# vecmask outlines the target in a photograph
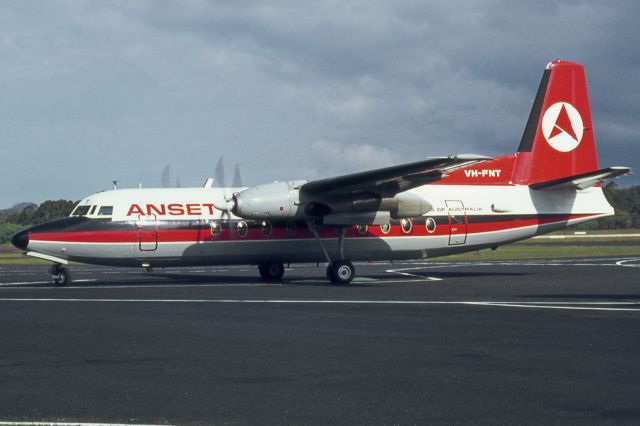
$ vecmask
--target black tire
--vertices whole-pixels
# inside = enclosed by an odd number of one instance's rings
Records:
[[[275,262],[273,263],[269,263],[259,264],[258,268],[260,275],[263,281],[270,282],[278,281],[282,279],[284,275],[285,270],[283,264]]]
[[[337,261],[330,264],[327,269],[327,275],[332,283],[337,284],[343,285],[351,283],[355,275],[355,268],[353,264],[349,261]]]
[[[59,287],[63,287],[71,283],[71,275],[68,269],[63,267],[59,267],[52,270],[52,280],[55,286]]]

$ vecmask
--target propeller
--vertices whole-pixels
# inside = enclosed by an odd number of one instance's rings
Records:
[[[236,204],[235,199],[235,193],[233,193],[232,188],[237,188],[242,186],[242,181],[239,166],[235,166],[233,179],[231,188],[226,186],[225,185],[225,177],[224,158],[222,155],[216,164],[215,173],[215,181],[219,187],[223,188],[223,199],[217,201],[214,205],[215,208],[222,212],[221,216],[221,220],[226,220],[230,237],[233,235],[232,228],[231,214]]]

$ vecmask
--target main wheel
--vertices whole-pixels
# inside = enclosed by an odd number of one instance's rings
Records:
[[[61,267],[53,267],[51,273],[52,282],[58,287],[62,287],[68,285],[71,281],[71,275],[67,268]]]
[[[337,261],[330,264],[327,269],[327,275],[332,283],[337,284],[349,284],[352,280],[355,274],[355,267],[351,262],[347,261]]]
[[[259,265],[258,268],[261,277],[263,281],[271,282],[281,280],[284,274],[284,265],[281,263],[265,263]]]

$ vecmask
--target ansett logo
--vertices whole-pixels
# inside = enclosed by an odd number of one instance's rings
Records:
[[[552,148],[562,152],[569,152],[576,148],[579,144],[582,138],[584,129],[582,119],[580,114],[574,106],[566,102],[559,102],[550,106],[546,111],[542,119],[542,131],[546,140]]]

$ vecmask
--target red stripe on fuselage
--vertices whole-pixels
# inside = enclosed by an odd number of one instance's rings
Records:
[[[283,228],[274,228],[270,236],[265,236],[260,228],[250,228],[245,237],[240,237],[235,227],[229,229],[222,222],[220,235],[213,237],[209,228],[173,229],[165,230],[160,228],[157,232],[157,239],[158,243],[183,242],[239,241],[257,241],[314,238],[308,229],[300,227],[292,234]],[[35,233],[29,234],[29,239],[34,242],[39,241],[81,243],[139,243],[141,236],[140,231],[136,229],[130,230],[114,230],[71,232]],[[494,221],[490,221],[474,223],[472,219],[467,224],[467,234],[494,232],[525,227],[562,222],[575,219],[597,216],[597,214],[574,214],[522,219],[504,220],[497,216]],[[347,229],[346,236],[351,238],[360,237],[400,237],[423,236],[448,236],[450,232],[450,224],[438,224],[434,233],[429,233],[424,224],[413,224],[411,231],[407,233],[403,232],[400,225],[394,224],[388,233],[384,234],[379,226],[369,226],[366,232],[359,234],[355,226]],[[321,238],[337,238],[337,232],[332,229],[321,229],[319,233]],[[154,229],[143,231],[145,240],[149,242],[149,237],[154,237]]]

